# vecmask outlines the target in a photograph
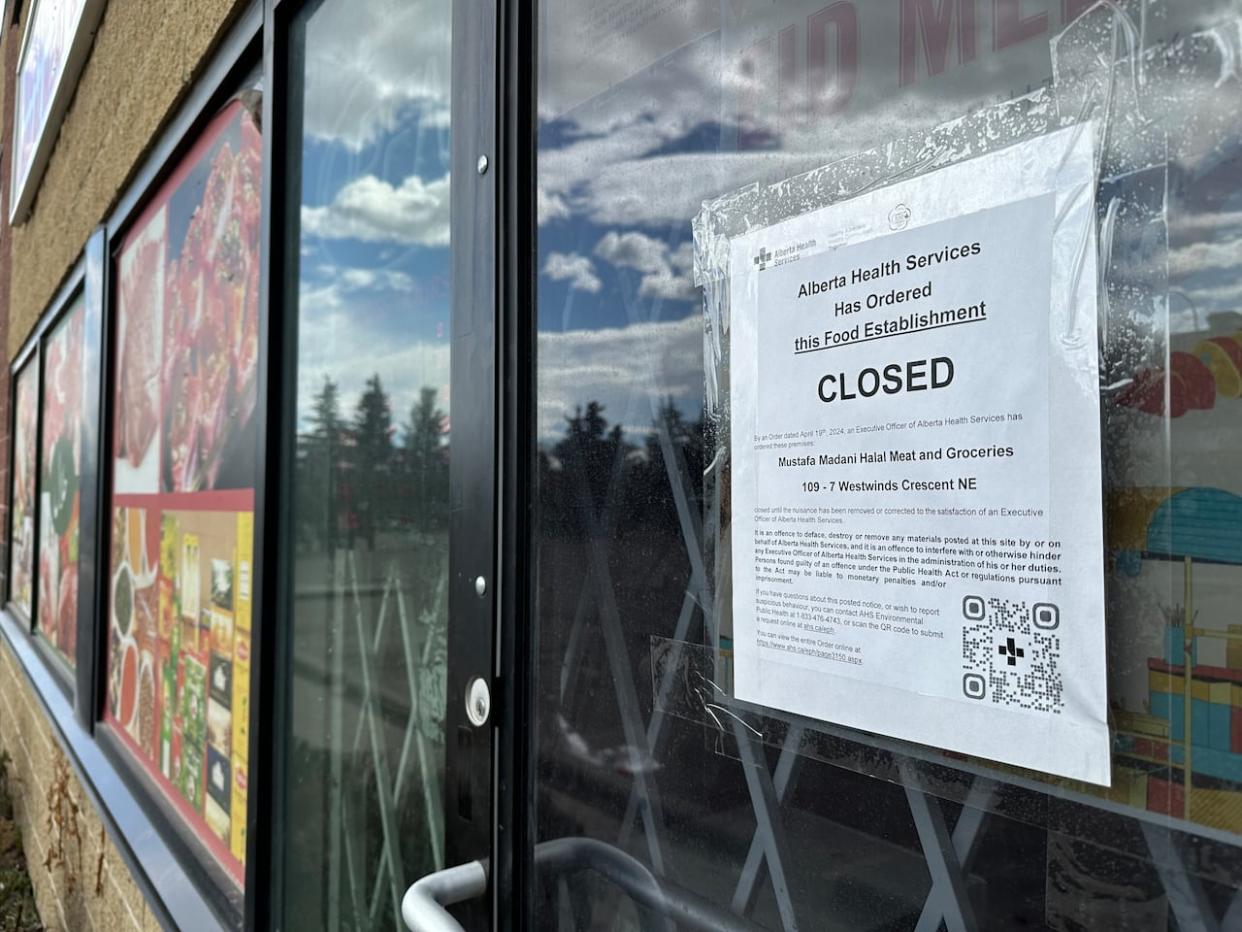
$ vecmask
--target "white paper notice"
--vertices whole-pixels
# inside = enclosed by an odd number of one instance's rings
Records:
[[[1076,127],[936,171],[736,238],[730,243],[731,331],[733,625],[737,698],[898,738],[1105,785],[1110,778],[1106,698],[1093,150],[1090,127]]]

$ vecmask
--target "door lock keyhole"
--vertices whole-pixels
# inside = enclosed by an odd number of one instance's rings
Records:
[[[490,690],[486,681],[481,677],[474,677],[468,684],[466,692],[466,711],[468,720],[476,727],[482,727],[488,720],[490,713]]]

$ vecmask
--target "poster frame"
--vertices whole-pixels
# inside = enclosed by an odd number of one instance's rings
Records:
[[[35,196],[49,161],[57,136],[83,68],[91,50],[106,0],[83,0],[82,7],[51,92],[46,118],[36,130],[29,163],[21,165],[17,156],[18,133],[21,122],[21,72],[29,50],[33,27],[40,11],[41,0],[32,0],[27,16],[14,76],[14,104],[13,127],[10,143],[10,225],[18,225],[29,217]]]
[[[32,614],[28,624],[37,650],[80,717],[82,704],[77,691],[76,670],[83,662],[90,663],[92,644],[76,640],[72,668],[65,658],[42,634],[39,622],[39,555],[42,544],[41,523],[42,494],[40,488],[43,468],[44,400],[46,381],[47,342],[50,336],[74,308],[79,298],[84,297],[84,259],[80,256],[41,318],[37,333],[37,439],[38,447],[35,452],[35,563],[32,581]],[[82,612],[90,607],[83,600],[79,588],[78,616],[79,634]],[[94,529],[81,525],[80,537],[89,537]],[[84,332],[84,352],[92,336]],[[79,551],[79,587],[82,561]],[[95,333],[94,339],[97,346],[101,335]]]
[[[35,366],[36,423],[34,461],[36,487],[33,543],[35,555],[32,577],[31,611],[29,617],[11,598],[11,565],[4,568],[4,610],[25,624],[27,633],[37,645],[35,649],[44,660],[61,690],[81,718],[83,702],[78,690],[75,673],[46,641],[38,636],[38,549],[40,544],[38,479],[42,465],[43,401],[45,350],[46,339],[84,293],[84,258],[80,255],[59,286],[9,367],[8,414],[9,437],[15,436],[17,414],[16,405],[18,376],[26,371],[28,366]],[[7,456],[8,478],[4,501],[9,510],[5,524],[6,544],[11,546],[12,536],[13,471],[15,463],[15,444],[10,444]],[[74,659],[77,666],[89,661],[90,641],[82,642],[80,627],[84,606],[80,598],[78,608],[78,641]],[[79,570],[83,563],[79,554]]]
[[[7,451],[7,477],[4,501],[6,509],[5,532],[4,599],[4,609],[24,623],[28,631],[34,614],[33,600],[37,595],[32,581],[32,602],[30,615],[14,601],[12,592],[13,582],[11,551],[15,530],[13,525],[14,481],[16,461],[16,443],[9,443]],[[28,365],[33,365],[36,373],[41,372],[41,361],[38,357],[39,347],[37,342],[22,351],[10,366],[7,394],[8,409],[6,415],[8,438],[15,438],[17,429],[17,391],[19,378],[25,373]],[[38,441],[38,420],[36,414],[36,445]],[[36,375],[35,390],[37,395],[40,387]],[[35,450],[36,472],[37,468],[38,451],[37,446]],[[37,522],[34,529],[37,535]]]

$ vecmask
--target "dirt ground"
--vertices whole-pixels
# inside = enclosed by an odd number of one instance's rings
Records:
[[[0,932],[41,932],[44,928],[37,911],[20,832],[13,818],[13,806],[8,783],[8,756],[0,753]]]

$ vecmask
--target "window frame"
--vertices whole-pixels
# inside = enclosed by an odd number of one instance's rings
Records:
[[[70,667],[62,656],[42,634],[38,623],[39,603],[39,555],[42,544],[41,525],[41,476],[43,468],[43,405],[46,386],[46,345],[49,337],[74,308],[79,297],[89,304],[84,252],[60,287],[29,340],[33,340],[31,364],[37,365],[38,377],[36,384],[35,516],[32,612],[28,627],[36,650],[50,670],[53,677],[72,704],[80,721],[84,713],[84,699],[90,688],[83,692],[77,673],[84,663],[89,668],[89,645],[82,640],[84,618],[89,618],[91,602],[89,591],[83,599],[81,572],[87,561],[79,546],[79,595],[77,619],[78,637],[75,643],[74,667]],[[81,441],[80,474],[92,468],[89,438],[84,434]],[[84,355],[89,353],[92,344],[98,354],[101,335],[97,327],[94,333],[84,332]],[[98,384],[92,384],[82,414],[84,423],[89,423],[89,406],[98,403]],[[93,539],[94,527],[80,520],[79,543]],[[16,419],[16,372],[12,372],[12,405]],[[90,307],[84,307],[85,323],[90,323]],[[79,489],[84,501],[87,496]]]
[[[7,454],[8,478],[5,493],[6,518],[5,537],[6,564],[4,568],[4,610],[23,623],[28,630],[32,628],[37,588],[34,584],[34,575],[37,571],[37,558],[32,566],[31,595],[31,610],[29,614],[14,601],[13,594],[12,549],[15,530],[13,525],[15,493],[15,482],[17,415],[17,385],[20,377],[26,373],[29,366],[33,366],[36,374],[34,386],[36,402],[40,393],[41,362],[39,342],[32,336],[10,363],[8,374],[8,434],[9,440]],[[34,441],[35,481],[36,485],[35,506],[37,518],[37,487],[39,424],[38,412],[36,408],[36,427]],[[34,523],[36,537],[34,544],[37,557],[37,519]]]
[[[466,928],[515,928],[508,898],[521,888],[513,872],[525,865],[522,843],[533,836],[533,825],[522,828],[527,805],[515,780],[514,754],[527,764],[520,706],[509,701],[513,670],[522,671],[521,690],[534,688],[518,646],[528,634],[509,608],[527,585],[512,568],[517,558],[504,542],[521,537],[507,516],[524,512],[517,472],[504,468],[507,431],[528,428],[508,413],[524,411],[529,395],[515,393],[527,363],[509,359],[510,312],[502,302],[502,284],[531,315],[533,278],[525,273],[531,240],[504,234],[506,210],[520,189],[529,196],[522,207],[533,231],[534,181],[529,162],[511,158],[526,146],[533,154],[533,127],[522,129],[524,111],[502,126],[513,93],[499,62],[509,34],[520,21],[526,43],[533,43],[532,17],[503,0],[453,4],[451,46],[452,224],[451,391],[454,419],[475,427],[455,437],[450,462],[450,502],[471,501],[471,508],[450,506],[448,659],[445,722],[445,864],[450,866],[491,853],[487,898],[457,906],[454,913]],[[317,0],[264,0],[264,244],[269,250],[261,269],[261,296],[269,313],[260,320],[260,380],[267,393],[260,430],[267,428],[260,487],[256,491],[255,543],[256,572],[255,610],[270,623],[254,628],[253,666],[261,681],[253,684],[252,703],[265,708],[271,740],[251,750],[251,774],[261,767],[265,779],[251,782],[250,861],[265,864],[264,881],[247,895],[247,929],[284,928],[285,880],[282,852],[288,826],[297,814],[286,811],[287,764],[284,745],[290,722],[292,573],[280,547],[289,537],[296,438],[293,404],[297,398],[297,259],[301,181],[300,125],[289,117],[301,88],[293,78],[290,32],[296,18]],[[464,700],[468,683],[475,675],[491,680],[493,708],[483,727],[471,724]],[[455,803],[464,791],[487,811],[464,818]],[[513,57],[507,66],[533,81],[533,58]],[[485,578],[484,591],[475,591],[475,576]],[[509,137],[522,133],[525,141],[511,146]]]
[[[96,331],[84,333],[84,354],[100,353],[102,338],[99,297],[94,291],[98,281],[87,273],[87,256],[98,235],[96,231],[9,366],[9,437],[15,437],[17,422],[17,380],[32,365],[37,373],[35,384],[36,425],[34,458],[35,476],[34,564],[32,568],[32,592],[30,617],[13,601],[11,563],[5,570],[4,612],[12,618],[71,707],[80,725],[90,729],[89,703],[93,637],[89,629],[95,596],[85,587],[93,584],[93,574],[88,566],[90,556],[84,551],[94,539],[93,515],[85,514],[92,482],[80,481],[81,506],[79,541],[79,593],[74,664],[71,668],[41,634],[38,624],[40,520],[39,476],[42,468],[43,404],[45,349],[47,339],[81,298],[86,304],[85,311],[88,327],[94,311]],[[8,455],[9,478],[5,492],[9,512],[5,540],[10,558],[14,531],[12,520],[16,444],[10,441]],[[83,435],[79,473],[84,477],[94,477],[95,452],[89,435]],[[82,415],[84,423],[92,423],[91,408],[97,410],[99,385],[92,382],[84,387],[89,390]]]

